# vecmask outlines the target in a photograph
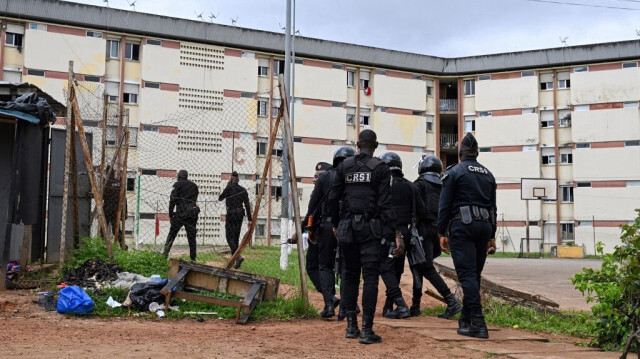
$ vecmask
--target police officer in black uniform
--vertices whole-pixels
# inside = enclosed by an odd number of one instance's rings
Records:
[[[311,194],[307,214],[302,223],[301,228],[306,229],[309,236],[308,245],[306,256],[306,267],[307,273],[317,291],[322,294],[322,284],[320,278],[320,263],[319,246],[317,238],[319,226],[316,226],[315,220],[320,220],[322,215],[322,203],[324,199],[322,185],[318,185],[318,179],[324,176],[331,167],[331,165],[325,162],[318,162],[315,167],[316,171],[314,175],[314,188]],[[298,239],[295,232],[292,238],[292,243],[297,243]],[[327,192],[331,184],[325,184]]]
[[[422,293],[422,277],[426,278],[447,302],[446,311],[438,315],[439,318],[447,319],[460,312],[462,307],[434,267],[433,262],[441,253],[437,228],[439,200],[442,188],[442,182],[440,177],[442,172],[442,162],[437,156],[429,155],[423,157],[419,164],[418,172],[420,176],[414,182],[419,191],[419,195],[425,206],[426,216],[420,220],[419,230],[423,239],[422,245],[425,253],[426,263],[418,267],[411,268],[414,280],[413,285],[413,296],[411,310],[411,316],[420,316],[420,304]]]
[[[188,172],[185,170],[179,170],[177,177],[178,181],[174,185],[170,196],[169,211],[170,221],[171,225],[164,249],[164,256],[167,257],[177,234],[184,225],[187,236],[190,252],[190,257],[193,262],[196,258],[196,226],[200,210],[197,204],[197,200],[199,192],[198,188],[196,184],[188,180]]]
[[[481,274],[492,239],[495,238],[496,227],[496,180],[489,170],[476,161],[478,154],[478,142],[471,133],[467,133],[460,145],[459,151],[460,163],[448,169],[443,179],[443,187],[439,204],[438,231],[442,250],[452,255],[459,282],[461,283],[464,295],[462,313],[459,320],[458,334],[480,338],[488,338],[488,331],[483,317],[480,294],[480,286]]]
[[[227,185],[219,197],[219,201],[226,200],[225,203],[227,212],[226,214],[225,229],[226,239],[232,255],[235,254],[238,247],[241,228],[246,208],[246,214],[249,226],[251,226],[251,210],[247,190],[239,184],[239,174],[234,170]],[[234,265],[234,268],[238,269],[244,260],[243,256],[239,256]]]
[[[424,216],[424,205],[417,195],[417,190],[411,182],[405,179],[402,170],[402,161],[399,155],[393,152],[387,152],[380,156],[381,160],[386,163],[390,170],[392,181],[391,187],[393,208],[397,219],[397,228],[402,235],[405,248],[410,251],[411,232],[410,227],[414,216]],[[382,250],[383,254],[381,261],[380,274],[386,287],[386,300],[383,309],[383,316],[392,319],[401,319],[410,317],[410,311],[402,295],[399,285],[400,280],[404,270],[404,255],[397,257],[388,258],[388,248]],[[395,310],[393,308],[393,303],[397,306]]]
[[[335,295],[335,275],[334,268],[337,245],[337,241],[333,231],[333,227],[331,223],[331,217],[325,213],[326,209],[326,201],[334,178],[336,173],[335,168],[341,164],[346,158],[355,156],[356,152],[352,147],[345,146],[337,149],[334,154],[333,159],[333,166],[326,164],[327,173],[319,176],[315,184],[310,200],[308,213],[305,219],[305,223],[310,230],[310,238],[317,235],[318,241],[318,247],[319,279],[325,305],[321,315],[324,318],[332,318],[335,314],[335,308],[340,302]],[[309,216],[313,214],[313,225],[309,227]]]
[[[380,343],[382,339],[373,330],[373,320],[377,302],[381,238],[392,240],[396,229],[396,220],[391,201],[390,176],[389,168],[379,159],[372,156],[378,145],[376,133],[370,130],[365,130],[359,133],[357,145],[359,152],[357,156],[347,158],[338,166],[328,200],[328,210],[343,257],[345,269],[344,282],[344,292],[341,305],[345,306],[347,317],[346,339],[360,337],[360,344]],[[356,308],[361,272],[364,281],[362,299],[362,332],[359,331],[356,314]],[[404,248],[399,232],[395,237],[398,248],[394,250],[394,255],[402,255]],[[340,200],[342,200],[342,212],[340,208]]]

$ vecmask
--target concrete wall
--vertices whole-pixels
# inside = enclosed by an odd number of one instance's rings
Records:
[[[530,114],[511,116],[480,117],[475,119],[476,128],[475,135],[481,147],[520,145],[536,145],[539,141],[539,126],[538,114]]]
[[[373,92],[373,96],[376,106],[390,107],[415,110],[424,111],[426,106],[426,86],[425,81],[421,80],[399,78],[385,75],[378,75],[374,75],[375,89]]]
[[[299,104],[295,104],[295,136],[310,137],[317,138],[346,140],[346,119],[347,109],[340,107],[333,107],[315,106]]]
[[[540,171],[540,151],[528,151],[526,152],[483,152],[479,154],[478,161],[492,172],[498,183],[519,183],[521,178],[538,178]]]
[[[396,144],[410,146],[426,146],[426,122],[425,117],[408,115],[403,115],[381,112],[374,112],[372,115],[372,128],[377,134],[379,143],[388,144]]]
[[[591,181],[604,180],[627,179],[636,179],[640,178],[640,147],[635,146],[631,147],[625,147],[605,148],[586,150],[580,150],[576,149],[573,154],[574,170],[574,179],[577,181]],[[619,170],[624,167],[624,171]]]
[[[576,111],[572,112],[572,138],[573,142],[596,142],[611,141],[634,140],[640,139],[640,113],[637,108],[621,108],[619,109],[608,109],[588,111]]]
[[[340,69],[326,68],[315,66],[309,66],[297,64],[295,68],[296,83],[295,84],[295,96],[301,98],[316,99],[330,101],[347,102],[347,89],[346,80],[347,76],[346,71]]]
[[[529,77],[500,80],[491,80],[475,81],[476,92],[475,101],[476,111],[487,111],[508,109],[527,108],[538,107],[538,78],[534,76]]]
[[[640,187],[597,188],[584,187],[574,188],[575,208],[575,219],[589,221],[595,216],[595,220],[619,220],[627,218],[633,218],[635,212],[634,210],[639,207],[640,201]]]
[[[640,69],[636,68],[626,68],[624,69],[582,72],[575,72],[571,74],[571,100],[573,105],[582,104],[588,104],[614,102],[637,101],[640,97]]]

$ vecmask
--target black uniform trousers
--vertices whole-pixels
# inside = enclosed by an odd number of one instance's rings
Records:
[[[424,233],[422,233],[423,239],[422,243],[426,259],[426,264],[416,267],[411,267],[413,279],[413,305],[419,305],[422,295],[422,290],[423,284],[422,277],[426,278],[443,297],[447,296],[452,293],[449,288],[436,270],[433,263],[434,259],[434,245],[439,242],[437,232],[437,228],[433,226],[430,226],[426,228]]]
[[[456,219],[451,222],[449,232],[449,244],[453,261],[459,281],[462,287],[464,296],[463,301],[463,312],[469,316],[482,315],[482,310],[480,294],[480,285],[481,275],[485,262],[487,254],[487,245],[490,240],[492,232],[492,227],[490,223],[485,221],[473,221],[467,225],[463,224],[460,219]]]
[[[400,287],[399,288],[400,279],[404,271],[404,267],[405,253],[401,257],[393,258],[389,258],[389,245],[383,245],[381,252],[380,275],[386,288],[385,292],[387,300],[387,304],[391,304],[397,297],[402,297],[402,293]],[[405,250],[407,248],[410,241],[411,235],[407,225],[398,225],[398,229],[402,234],[405,246]]]
[[[337,240],[333,232],[333,229],[330,218],[325,218],[318,232],[318,248],[319,270],[319,279],[322,293],[325,304],[332,303],[335,292],[335,261],[337,245]]]
[[[309,277],[314,286],[318,292],[322,293],[322,288],[320,280],[319,263],[319,245],[308,242],[308,246],[306,256],[306,270]]]
[[[377,301],[380,261],[380,240],[376,238],[372,235],[371,228],[367,220],[361,230],[353,230],[353,240],[351,244],[338,243],[341,247],[341,252],[343,256],[343,264],[345,269],[344,280],[343,298],[341,300],[341,305],[345,307],[346,312],[355,312],[359,289],[359,285],[361,274],[363,279],[362,300],[362,309],[363,317],[373,318],[375,313]]]
[[[239,244],[239,238],[241,230],[243,220],[244,216],[244,211],[239,213],[227,213],[226,217],[225,226],[225,231],[226,239],[230,249],[232,255],[237,251]]]
[[[165,245],[164,250],[164,256],[167,257],[175,239],[180,229],[184,226],[186,230],[189,247],[191,260],[196,260],[196,235],[197,231],[196,226],[198,218],[197,216],[193,217],[182,217],[177,214],[174,214],[170,221],[171,226],[169,232]]]

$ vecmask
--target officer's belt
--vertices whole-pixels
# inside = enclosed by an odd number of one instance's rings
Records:
[[[450,219],[450,223],[455,220],[462,219],[461,213],[464,209],[468,208],[470,213],[471,219],[474,221],[485,222],[489,222],[491,217],[491,211],[485,208],[480,207],[476,206],[463,206],[458,209],[458,213]],[[483,216],[483,212],[487,213],[486,217]]]

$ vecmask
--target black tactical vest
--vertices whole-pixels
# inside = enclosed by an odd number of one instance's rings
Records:
[[[374,171],[378,166],[384,164],[381,160],[375,157],[369,158],[365,163],[357,161],[357,157],[348,157],[343,163],[345,185],[344,200],[343,198],[345,211],[349,214],[368,214],[371,218],[376,217],[377,188],[379,187],[378,179],[375,178]]]
[[[439,201],[440,195],[442,188],[442,183],[439,177],[435,176],[422,175],[418,181],[423,198],[422,198],[425,203],[425,207],[429,224],[436,224],[438,219]]]

